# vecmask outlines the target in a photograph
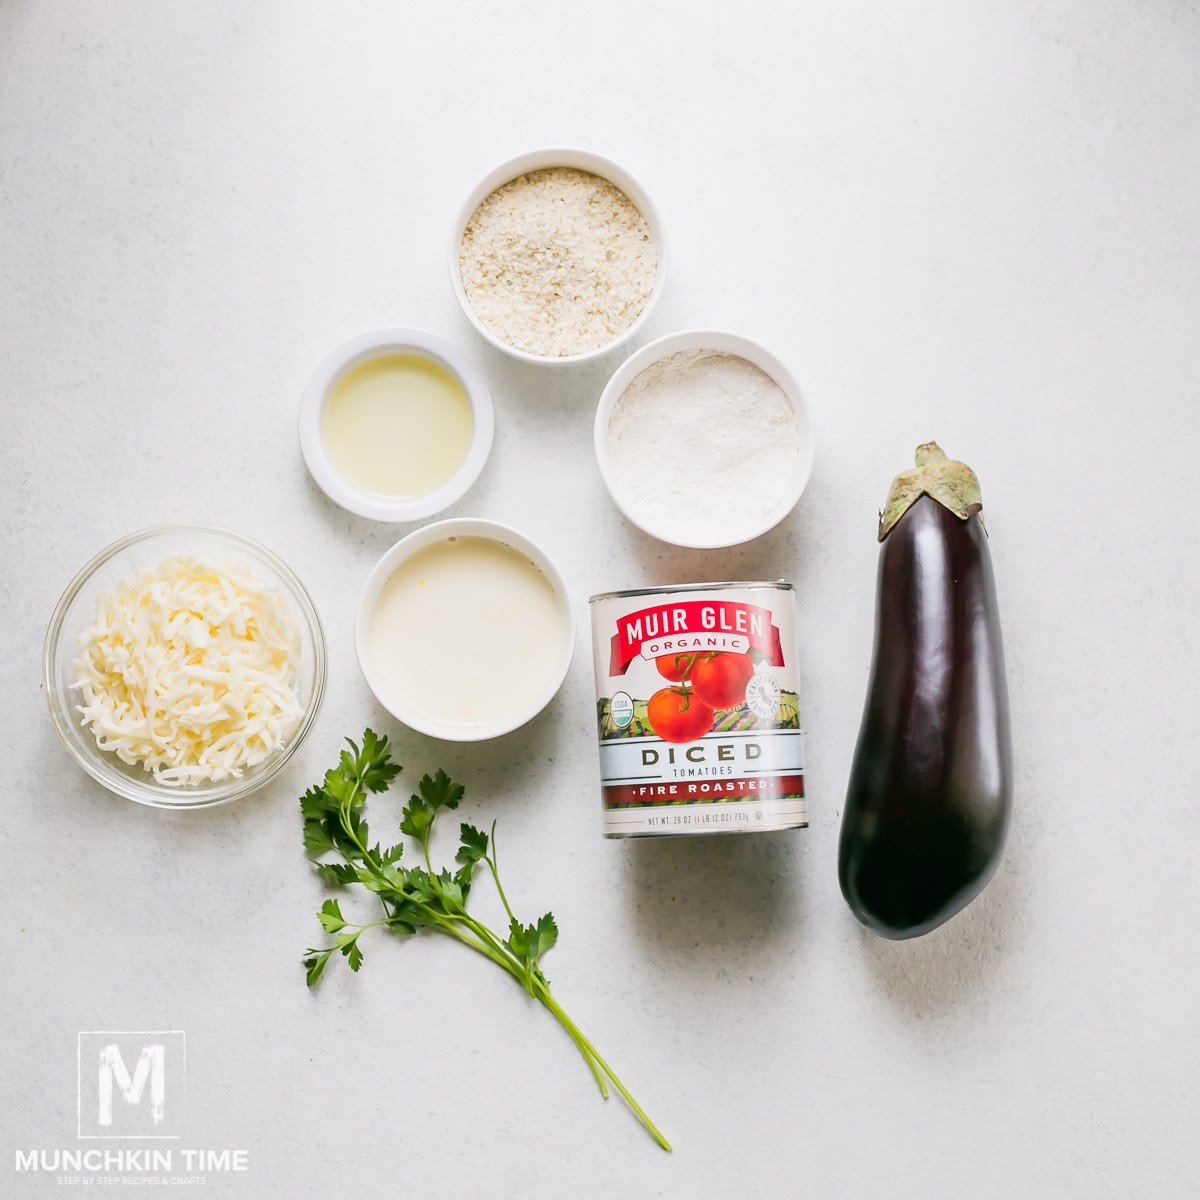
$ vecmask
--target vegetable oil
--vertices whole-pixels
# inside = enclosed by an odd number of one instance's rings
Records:
[[[473,432],[473,414],[467,392],[458,377],[440,363],[418,354],[397,353],[377,356],[351,369],[334,388],[324,415],[322,435],[329,458],[339,473],[360,490],[390,498],[411,498],[430,494],[449,481],[466,459]]]

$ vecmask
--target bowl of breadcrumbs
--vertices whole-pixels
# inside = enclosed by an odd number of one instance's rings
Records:
[[[449,262],[452,287],[467,317],[485,339],[515,359],[540,364],[580,363],[603,355],[631,337],[643,325],[666,283],[667,251],[662,225],[645,191],[625,170],[599,155],[579,150],[557,149],[529,153],[510,160],[489,173],[469,195],[451,236]]]

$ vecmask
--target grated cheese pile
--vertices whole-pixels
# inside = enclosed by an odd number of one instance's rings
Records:
[[[283,747],[303,713],[292,683],[300,658],[300,638],[279,596],[239,567],[210,565],[192,559],[174,558],[126,580],[98,599],[94,622],[80,637],[74,687],[82,695],[77,710],[101,748],[131,765],[141,764],[161,785],[178,786],[234,779]]]
[[[492,192],[478,207],[461,237],[459,261],[460,277],[469,305],[482,322],[503,341],[525,352],[562,358],[598,349],[613,341],[638,318],[649,298],[657,275],[657,252],[644,216],[619,187],[596,175],[571,168],[551,168],[522,175]]]

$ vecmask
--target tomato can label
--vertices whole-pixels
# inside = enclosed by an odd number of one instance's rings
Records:
[[[604,594],[591,599],[604,831],[609,838],[721,832],[752,832],[799,828],[806,825],[803,742],[800,718],[794,589],[781,581],[689,585]]]

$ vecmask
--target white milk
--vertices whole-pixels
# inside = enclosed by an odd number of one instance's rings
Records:
[[[385,703],[459,726],[485,725],[530,713],[555,682],[561,669],[567,621],[555,592],[543,573],[521,553],[491,538],[464,535],[426,546],[402,562],[384,585],[369,622],[367,638]]]

